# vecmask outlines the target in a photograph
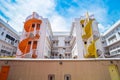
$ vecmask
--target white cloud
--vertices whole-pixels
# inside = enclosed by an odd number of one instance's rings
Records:
[[[10,3],[3,0],[0,2],[5,6],[1,7],[0,8],[0,9],[3,13],[4,11],[4,14],[10,18],[9,24],[16,30],[18,31],[22,31],[23,25],[23,21],[24,23],[25,18],[34,12],[34,11],[38,13],[42,16],[44,17],[48,15],[53,14],[51,13],[55,11],[54,10],[55,4],[53,0],[36,0],[32,1],[28,0],[20,0],[16,2],[18,3],[14,4],[10,4]],[[3,18],[2,15],[1,17]],[[7,7],[7,11],[6,9]]]
[[[104,34],[111,26],[112,25],[103,26],[103,25],[99,23],[98,25],[99,31],[102,33],[100,34]]]
[[[99,31],[104,31],[105,29],[105,28],[102,24],[98,24]]]
[[[64,17],[57,14],[56,14],[52,16],[50,20],[51,22],[52,30],[55,31],[60,31],[61,32],[68,31],[71,30],[67,28],[69,23],[68,21],[67,23],[67,21]]]
[[[23,27],[23,23],[26,17],[30,15],[31,14],[35,11],[36,12],[41,16],[48,18],[49,18],[53,31],[68,31],[72,23],[72,20],[75,18],[77,18],[81,16],[82,15],[86,15],[84,14],[88,11],[90,14],[94,14],[96,19],[97,19],[98,22],[103,22],[103,23],[107,21],[109,19],[105,16],[107,16],[107,8],[97,4],[89,2],[90,1],[86,1],[78,3],[79,2],[75,0],[76,4],[77,2],[79,6],[77,7],[76,7],[73,5],[71,5],[71,7],[67,9],[67,11],[66,15],[69,15],[69,17],[67,17],[67,18],[59,14],[58,13],[55,9],[56,5],[57,6],[54,0],[31,0],[33,1],[27,0],[18,0],[15,4],[11,4],[11,3],[4,0],[1,0],[0,3],[4,4],[2,5],[4,6],[0,6],[0,9],[3,13],[4,11],[4,14],[10,18],[9,24],[16,30],[18,31],[22,31]],[[101,25],[99,25],[102,32],[103,30],[104,32],[104,27]],[[0,16],[1,17],[3,18],[3,16]],[[69,2],[68,4],[70,5]]]
[[[104,26],[108,26],[106,25],[102,26],[101,23],[102,24],[106,23],[110,20],[109,19],[107,16],[108,14],[108,10],[106,6],[104,6],[102,0],[97,3],[89,2],[90,1],[86,2],[88,1],[82,2],[82,0],[79,4],[79,2],[75,0],[74,2],[78,3],[79,6],[77,8],[73,6],[72,6],[68,9],[68,13],[69,13],[74,17],[72,18],[77,17],[79,17],[85,15],[87,11],[90,15],[93,14],[95,18],[100,24],[99,26],[101,26],[100,28],[100,32],[104,32],[106,28]],[[102,4],[97,4],[100,3]]]

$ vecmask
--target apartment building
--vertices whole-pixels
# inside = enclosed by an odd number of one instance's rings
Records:
[[[49,19],[43,18],[36,13],[34,11],[33,14],[27,17],[24,24],[24,29],[21,36],[20,42],[18,46],[18,49],[16,57],[21,58],[38,58],[45,59],[43,58],[48,59],[62,59],[71,58],[70,42],[71,38],[69,33],[59,32],[52,32],[50,24],[48,20]]]
[[[47,18],[44,18],[40,16],[35,12],[33,12],[33,14],[27,17],[24,24],[24,29],[21,36],[20,42],[18,46],[18,51],[17,49],[16,57],[21,58],[21,57],[24,58],[47,58],[50,56],[51,48],[52,43],[51,45],[52,35],[53,35],[52,32],[50,24]]]
[[[70,32],[52,32],[50,24],[48,20],[49,19],[43,18],[36,13],[34,11],[33,14],[27,17],[24,24],[24,28],[23,33],[21,36],[20,44],[18,46],[17,57],[30,58],[40,58],[57,59],[72,59],[89,58],[94,58],[103,57],[103,51],[100,39],[99,38],[98,24],[96,20],[90,16],[87,17],[85,16],[81,18],[76,18],[72,24],[72,27]],[[86,30],[89,31],[89,30],[92,32],[85,32]],[[84,30],[83,28],[83,24],[85,28]],[[87,22],[88,18],[90,20]],[[87,44],[85,46],[85,43],[89,43]],[[83,22],[85,23],[81,23],[81,21]],[[88,33],[90,34],[87,34]]]
[[[119,20],[114,24],[113,24],[111,28],[106,31],[102,36],[102,44],[104,48],[105,56],[107,57],[116,58],[114,57],[119,58],[120,58],[120,20]]]
[[[59,58],[68,59],[66,58],[72,59],[89,58],[103,58],[104,56],[103,52],[104,52],[100,38],[100,34],[98,28],[98,24],[94,17],[88,15],[88,17],[84,16],[80,18],[76,18],[72,24],[72,27],[70,33],[60,32],[62,33],[53,33],[52,43],[53,45],[52,50],[52,54],[51,52],[52,56],[53,54],[52,59],[54,55],[54,58]],[[88,32],[86,32],[86,33],[90,33],[92,35],[85,34],[85,30],[84,28],[83,30],[83,26],[85,27]],[[88,25],[90,21],[91,21],[91,25]],[[81,21],[84,21],[84,23],[81,23]],[[83,36],[87,36],[88,37],[83,37]],[[85,43],[88,43],[86,46]],[[88,18],[89,20],[87,23]],[[91,32],[88,31],[92,30],[91,31]]]
[[[19,42],[19,36],[17,32],[7,23],[5,22],[1,19],[0,20],[0,57],[11,57],[16,55],[17,47],[17,46]]]
[[[49,58],[60,59],[68,59],[72,58],[71,51],[71,47],[70,43],[71,39],[70,32],[53,32],[52,43],[52,48],[51,57]]]
[[[100,36],[98,28],[98,24],[94,17],[92,16],[87,15],[87,17],[85,16],[80,17],[82,18],[76,18],[72,24],[72,27],[70,35],[72,36],[72,37],[70,44],[72,45],[71,49],[72,47],[71,53],[72,51],[72,57],[75,58],[98,58],[102,57],[100,58],[104,57],[103,52],[103,48],[101,43]]]

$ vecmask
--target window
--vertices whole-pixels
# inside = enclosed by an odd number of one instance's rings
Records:
[[[1,49],[1,51],[0,52],[3,53],[11,54],[12,53],[6,50]]]
[[[116,55],[117,53],[117,51],[115,51],[111,52],[112,55]]]
[[[11,36],[7,34],[6,37],[6,38],[12,40],[10,41],[14,41],[16,39]]]
[[[70,57],[70,54],[67,55]]]
[[[36,30],[40,30],[40,24],[37,24],[37,26]]]
[[[15,40],[15,43],[17,43],[17,40]]]
[[[59,56],[60,59],[63,57],[61,53]]]
[[[109,50],[112,50],[112,48],[109,48]]]
[[[64,43],[66,44],[64,45],[69,46],[70,42],[68,41]]]
[[[64,80],[71,80],[71,75],[69,74],[67,74],[64,76]]]
[[[32,24],[32,28],[36,27],[35,26],[35,24]]]
[[[1,35],[4,35],[4,32],[2,32]]]
[[[31,42],[31,41],[29,41],[28,43],[30,46]]]
[[[62,48],[65,50],[67,48]]]
[[[86,45],[87,43],[85,40],[84,44]]]
[[[120,49],[118,49],[118,53],[120,53]]]
[[[118,32],[118,33],[120,37],[120,32]]]
[[[55,75],[53,74],[49,74],[48,76],[48,80],[55,80]]]
[[[1,48],[1,53],[6,53],[6,50],[2,50]]]
[[[103,44],[105,43],[103,42],[102,42]]]
[[[112,48],[115,49],[115,47]]]
[[[55,55],[56,56],[58,56],[57,52]]]
[[[83,29],[84,28],[84,24],[82,24]]]
[[[56,41],[53,41],[53,45],[55,42]]]
[[[33,44],[32,49],[36,49],[37,47],[37,41],[34,41]]]
[[[64,55],[67,56],[67,54]]]
[[[116,36],[115,35],[113,36],[112,37],[108,39],[109,43],[111,43],[117,40]]]

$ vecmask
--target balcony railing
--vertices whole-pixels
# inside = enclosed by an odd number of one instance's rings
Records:
[[[58,37],[52,37],[53,42],[54,41],[58,41]]]
[[[53,47],[57,47],[59,45],[57,43],[53,43]]]
[[[65,37],[65,41],[69,41],[73,38],[70,36],[69,37]]]
[[[66,48],[65,53],[71,53],[71,49],[67,49]]]
[[[65,46],[70,46],[70,43],[68,43],[66,44],[65,42]]]
[[[30,32],[26,32],[22,35],[25,35],[25,37],[33,37],[37,34],[40,34],[40,31],[38,30]]]
[[[59,52],[58,49],[56,50],[52,50],[52,52]]]
[[[41,15],[40,17],[36,12],[33,12],[33,14],[27,17],[25,21],[29,20],[30,19],[36,18],[37,19],[41,19]]]
[[[37,49],[31,49],[29,53],[28,53],[23,57],[28,58],[32,58],[33,56],[31,55],[35,54],[37,59],[39,52]]]

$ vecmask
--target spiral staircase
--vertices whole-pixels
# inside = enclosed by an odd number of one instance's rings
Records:
[[[18,46],[19,50],[20,50],[21,54],[17,56],[25,57],[25,55],[30,54],[32,58],[37,58],[37,47],[38,41],[40,38],[40,26],[42,22],[43,21],[35,17],[35,13],[33,13],[32,18],[31,18],[27,20],[26,21],[24,24],[24,32],[22,36],[24,36],[24,37],[20,42]]]

